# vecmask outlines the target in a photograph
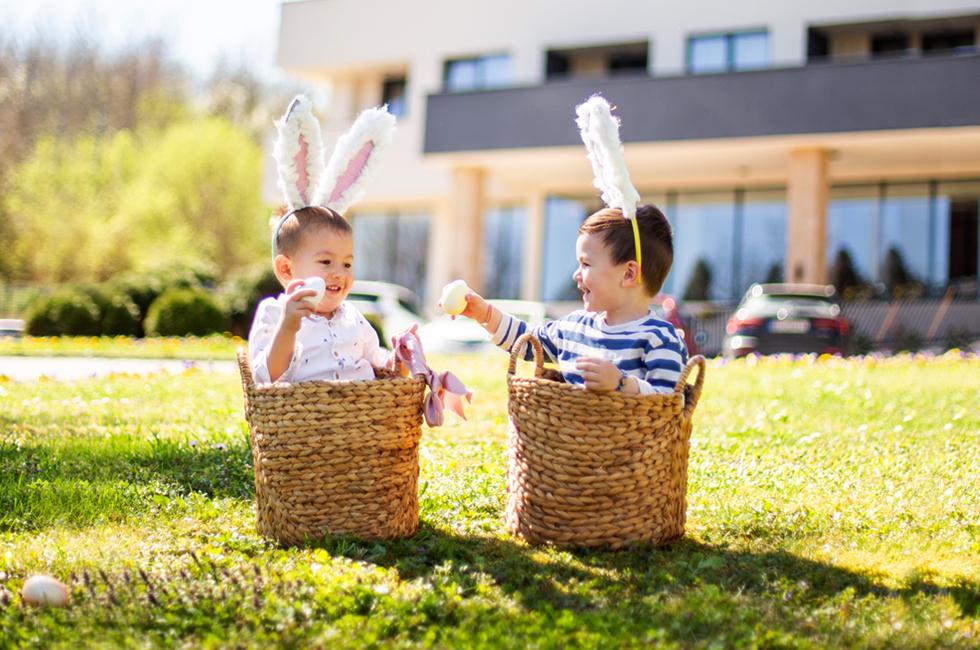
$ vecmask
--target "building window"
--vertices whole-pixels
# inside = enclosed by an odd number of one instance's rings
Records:
[[[588,215],[600,208],[598,199],[579,199],[549,196],[545,204],[545,216],[542,258],[541,296],[544,301],[569,301],[580,300],[582,295],[572,277],[577,267],[575,248],[579,227]]]
[[[733,294],[738,298],[754,283],[782,282],[784,277],[784,266],[786,243],[787,208],[785,190],[748,190],[736,193],[736,222],[735,229],[736,245],[735,266],[732,276],[737,279]]]
[[[687,71],[692,74],[715,73],[766,68],[769,64],[768,32],[764,31],[747,32],[697,36],[690,37],[688,41]]]
[[[383,81],[382,90],[382,103],[387,104],[389,113],[397,117],[404,117],[407,113],[407,96],[406,91],[407,81],[405,76],[399,76],[395,77],[388,77]]]
[[[520,297],[521,290],[524,231],[526,222],[524,209],[520,207],[499,207],[488,210],[484,217],[483,257],[484,269],[484,295],[489,298],[516,299]]]
[[[832,188],[828,210],[827,234],[828,276],[833,284],[848,284],[874,292],[875,288],[894,293],[898,287],[941,289],[950,283],[966,278],[975,283],[980,263],[978,248],[978,215],[980,211],[980,183],[963,181],[943,183],[896,183]]]
[[[928,32],[922,34],[922,51],[927,54],[976,54],[976,43],[974,30],[970,29],[961,30],[952,30]]]
[[[510,55],[503,54],[469,58],[455,59],[447,61],[444,68],[444,84],[446,92],[457,92],[504,87],[511,83],[511,68]]]
[[[647,42],[635,42],[604,46],[594,46],[574,48],[551,49],[546,52],[546,66],[545,75],[547,80],[557,80],[570,78],[599,77],[627,75],[648,75],[649,57],[649,47]]]
[[[425,294],[430,221],[427,214],[410,212],[355,214],[352,220],[355,248],[354,274],[357,279],[389,282],[401,285],[413,291],[424,300]]]
[[[907,33],[901,32],[884,32],[873,34],[871,38],[871,54],[873,58],[878,58],[902,56],[907,55],[909,48],[909,37]]]
[[[669,292],[685,301],[722,300],[733,300],[737,289],[732,280],[734,256],[733,246],[735,229],[735,197],[733,192],[718,193],[687,193],[677,196],[668,215],[674,231],[674,258],[671,272],[668,276]]]

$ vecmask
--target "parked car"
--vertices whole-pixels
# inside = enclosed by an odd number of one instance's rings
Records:
[[[744,356],[751,353],[767,354],[784,353],[820,353],[835,354],[844,352],[850,324],[842,316],[834,287],[829,285],[785,284],[755,284],[750,287],[727,324],[723,350],[727,356]]]
[[[462,352],[485,351],[494,347],[485,329],[476,321],[463,317],[452,319],[448,316],[440,316],[419,328],[419,336],[425,352],[455,353]],[[493,306],[526,322],[533,327],[543,324],[546,319],[545,304],[534,301],[510,300],[489,300]]]
[[[370,320],[381,329],[379,336],[385,345],[389,345],[391,336],[416,323],[422,324],[425,320],[422,314],[421,301],[415,293],[400,285],[375,281],[355,281],[347,298]]]
[[[655,312],[659,318],[670,323],[684,340],[690,357],[698,354],[697,347],[691,327],[686,324],[681,316],[679,307],[675,299],[671,296],[667,294],[659,294],[655,300],[653,306]]]

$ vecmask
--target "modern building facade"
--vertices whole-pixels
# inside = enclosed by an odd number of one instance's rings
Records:
[[[350,215],[355,229],[358,277],[405,283],[432,301],[444,283],[459,276],[489,296],[558,301],[578,298],[572,279],[577,225],[600,204],[574,120],[574,106],[598,91],[618,106],[628,166],[642,196],[664,209],[675,229],[675,261],[665,291],[694,299],[735,301],[751,282],[780,279],[822,283],[845,256],[861,282],[877,283],[896,273],[933,291],[978,275],[980,187],[980,3],[951,0],[851,0],[670,3],[662,0],[569,3],[558,0],[474,2],[443,0],[395,3],[384,0],[312,0],[282,4],[278,63],[291,74],[323,87],[330,99],[318,107],[328,148],[362,108],[386,102],[399,117],[399,130],[367,199]]]

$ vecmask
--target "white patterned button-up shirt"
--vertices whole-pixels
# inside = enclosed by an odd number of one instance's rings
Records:
[[[374,379],[373,368],[384,367],[389,357],[389,352],[380,347],[377,333],[355,306],[345,300],[330,318],[317,315],[304,317],[296,337],[295,346],[290,364],[276,381],[292,383],[313,380],[335,380]],[[274,298],[266,298],[258,305],[248,340],[250,362],[256,383],[267,383],[271,381],[268,365],[268,352],[285,305],[286,293]]]

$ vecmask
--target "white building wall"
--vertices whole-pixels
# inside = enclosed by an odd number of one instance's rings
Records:
[[[442,91],[443,64],[447,59],[503,52],[511,54],[512,86],[537,85],[544,81],[546,49],[644,41],[650,42],[650,68],[655,77],[684,74],[687,38],[692,35],[758,29],[768,29],[771,63],[774,67],[803,65],[806,55],[807,26],[980,13],[980,4],[975,0],[811,0],[804,2],[760,0],[751,3],[711,2],[676,3],[665,0],[606,0],[602,2],[570,3],[565,0],[496,0],[492,2],[449,0],[419,0],[410,4],[385,0],[309,0],[282,4],[278,63],[292,73],[331,88],[329,105],[316,107],[324,123],[324,138],[328,148],[351,122],[358,111],[379,102],[382,78],[386,72],[402,71],[408,74],[408,114],[399,120],[399,131],[369,197],[373,202],[404,201],[422,203],[444,199],[448,191],[452,173],[444,165],[423,158],[426,95]]]

